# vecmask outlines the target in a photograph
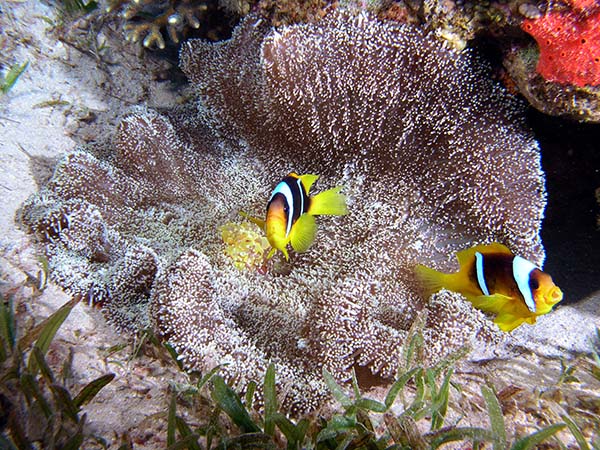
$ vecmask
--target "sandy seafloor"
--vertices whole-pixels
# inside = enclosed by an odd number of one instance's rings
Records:
[[[30,240],[14,223],[15,213],[24,200],[38,189],[36,182],[45,178],[58,158],[79,144],[94,141],[100,132],[113,130],[118,116],[134,104],[165,107],[178,101],[169,83],[153,80],[147,64],[161,65],[138,57],[134,46],[127,46],[124,53],[115,56],[113,65],[100,64],[93,54],[85,54],[60,42],[50,32],[46,18],[56,19],[53,7],[34,1],[15,2],[2,0],[0,18],[5,51],[11,53],[2,61],[15,62],[29,61],[29,66],[12,90],[0,98],[0,273],[3,291],[14,293],[17,300],[31,299],[18,307],[18,319],[24,322],[40,321],[69,299],[59,288],[51,283],[39,296],[31,296],[32,288],[23,285],[26,272],[38,274],[40,264]],[[600,240],[590,196],[594,191],[571,189],[578,179],[577,164],[585,166],[586,174],[598,182],[598,159],[587,162],[571,147],[565,164],[554,152],[552,161],[542,161],[549,172],[548,183],[550,206],[544,238],[548,244],[548,266],[567,298],[554,313],[539,319],[536,326],[523,326],[514,331],[510,347],[497,348],[492,360],[489,353],[465,373],[482,372],[482,377],[501,387],[511,383],[543,390],[546,382],[550,387],[560,372],[559,357],[571,357],[578,352],[586,352],[600,322]],[[100,313],[84,304],[78,304],[64,324],[48,355],[52,363],[73,354],[73,385],[81,386],[107,372],[114,372],[117,376],[86,409],[88,429],[115,444],[120,434],[127,431],[132,435],[137,448],[164,448],[166,433],[164,427],[168,402],[168,382],[186,382],[186,376],[164,361],[142,355],[130,360],[131,346],[112,354],[106,350],[118,344],[129,342],[127,336],[119,336],[105,321]],[[579,203],[568,192],[583,196],[585,218],[571,217]],[[473,381],[472,391],[477,393],[481,378],[465,376]],[[569,165],[576,159],[574,171]],[[43,102],[55,101],[53,107]]]

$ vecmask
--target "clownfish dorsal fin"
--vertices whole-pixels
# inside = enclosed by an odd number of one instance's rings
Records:
[[[305,252],[314,241],[316,235],[317,229],[316,221],[314,217],[308,214],[302,214],[295,223],[290,232],[290,242],[294,250],[299,253]]]
[[[496,242],[491,243],[483,245],[479,245],[475,247],[479,252],[483,254],[488,253],[499,253],[503,254],[514,255],[508,247],[503,244]]]
[[[458,260],[461,268],[463,267],[474,259],[476,253],[480,253],[484,255],[492,253],[498,253],[512,255],[514,254],[504,245],[496,242],[488,244],[482,244],[457,252],[456,256]]]
[[[300,179],[305,190],[307,195],[309,194],[311,188],[314,183],[319,177],[318,175],[309,174],[299,175],[298,175],[294,173],[289,174],[296,177]]]
[[[311,215],[344,215],[348,214],[348,210],[346,202],[346,195],[340,194],[341,186],[338,186],[322,192],[311,198],[310,206],[307,212]]]

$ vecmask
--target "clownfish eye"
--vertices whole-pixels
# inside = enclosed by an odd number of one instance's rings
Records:
[[[537,279],[531,279],[529,283],[531,289],[534,290],[538,289],[539,287],[539,283]]]

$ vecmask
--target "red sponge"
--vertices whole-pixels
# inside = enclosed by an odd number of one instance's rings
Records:
[[[569,84],[582,87],[587,85],[596,86],[600,85],[600,8],[596,8],[598,3],[591,0],[571,0],[573,10],[552,11],[536,19],[530,19],[524,20],[521,26],[523,30],[533,36],[537,42],[540,50],[540,56],[536,70],[547,80],[563,84]],[[593,9],[597,10],[589,13]]]

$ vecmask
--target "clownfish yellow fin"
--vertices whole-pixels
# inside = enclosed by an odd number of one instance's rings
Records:
[[[308,214],[302,214],[294,224],[290,232],[290,242],[294,250],[299,253],[305,252],[314,241],[316,235],[317,229],[316,221],[314,217]]]
[[[243,211],[240,211],[240,215],[250,221],[250,222],[254,223],[258,226],[263,230],[267,229],[265,228],[266,224],[264,219],[260,219],[256,217],[250,215]]]
[[[274,256],[278,249],[276,248],[274,247],[273,246],[267,255],[266,259],[268,260],[272,258]],[[289,256],[288,252],[286,248],[279,249],[284,255],[287,262],[288,259],[289,261]]]
[[[503,244],[497,242],[493,242],[493,243],[482,245],[475,246],[474,249],[479,252],[483,254],[488,253],[501,253],[505,254],[514,255],[509,248]]]
[[[428,297],[446,287],[448,274],[446,274],[420,264],[415,266],[415,273],[422,287],[426,297]]]
[[[522,317],[518,317],[512,314],[508,313],[498,314],[494,320],[494,321],[502,331],[509,332],[513,330],[522,324],[526,319]]]
[[[311,188],[314,183],[319,177],[318,175],[309,174],[299,175],[298,177],[301,181],[306,191],[307,195],[309,194]]]
[[[475,253],[479,252],[483,255],[493,253],[499,253],[513,255],[513,253],[504,245],[499,243],[493,242],[495,243],[477,245],[473,247],[457,252],[456,256],[461,268],[473,261]]]
[[[487,296],[483,295],[472,297],[467,298],[473,305],[476,308],[486,312],[499,314],[506,309],[508,304],[514,300],[510,297],[502,294],[497,293],[492,295]]]
[[[341,188],[343,187],[339,186],[322,192],[311,198],[310,206],[308,210],[308,215],[344,215],[348,214],[348,210],[346,202],[346,196],[340,193]]]
[[[456,257],[458,261],[461,268],[468,264],[473,260],[475,256],[474,256],[477,251],[474,246],[473,247],[457,252]]]

